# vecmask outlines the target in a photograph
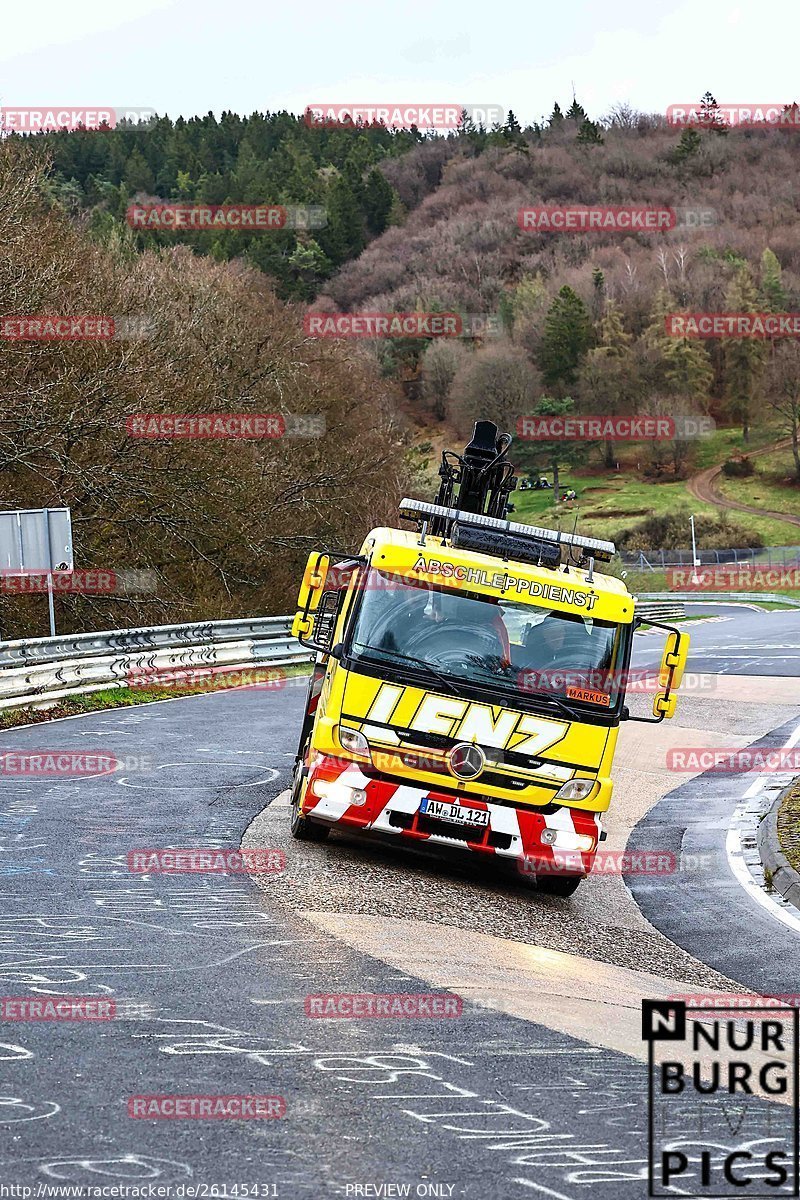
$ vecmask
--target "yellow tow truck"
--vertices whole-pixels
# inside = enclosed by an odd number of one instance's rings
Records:
[[[413,528],[373,528],[356,555],[342,558],[321,550],[308,556],[292,631],[304,646],[316,652],[295,764],[291,800],[292,835],[301,840],[323,840],[332,827],[408,839],[516,860],[542,891],[568,897],[591,869],[612,795],[612,765],[620,721],[671,718],[688,653],[689,635],[653,620],[667,635],[651,717],[631,716],[625,701],[634,630],[641,621],[624,581],[596,569],[616,552],[613,543],[511,522],[508,498],[517,481],[507,454],[512,438],[481,420],[463,454],[444,451],[436,502],[403,499],[399,516]]]

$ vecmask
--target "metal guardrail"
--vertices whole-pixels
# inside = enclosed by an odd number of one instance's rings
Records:
[[[186,668],[221,667],[231,671],[267,665],[280,666],[308,662],[313,656],[290,635],[290,616],[203,622],[0,642],[0,709],[49,706],[68,696],[127,686],[146,685],[148,676]],[[637,603],[637,614],[657,620],[679,619],[685,613],[675,597],[667,597],[669,603]],[[658,601],[663,597],[646,597]]]
[[[645,620],[663,621],[678,620],[686,616],[684,604],[671,598],[670,602],[647,599],[641,601],[638,596],[635,609],[636,616]]]
[[[147,675],[188,667],[222,667],[232,670],[268,665],[279,666],[308,662],[313,656],[290,635],[291,617],[281,616],[63,635],[54,637],[0,642],[0,709],[28,706],[44,707],[68,696],[130,685],[131,679],[144,683]]]
[[[800,608],[800,599],[784,595],[764,592],[753,593],[741,592],[704,592],[678,593],[638,593],[641,599],[649,601],[671,600],[683,603],[744,603],[777,602],[792,607]]]

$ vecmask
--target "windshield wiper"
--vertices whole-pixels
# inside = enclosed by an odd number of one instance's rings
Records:
[[[382,648],[359,643],[366,650],[381,655],[387,655],[393,658],[405,661],[430,672],[452,696],[458,694],[449,678],[426,660],[421,660],[394,650],[387,650]]]
[[[511,696],[522,696],[555,708],[559,710],[574,720],[580,720],[584,714],[557,697],[530,689],[521,689],[509,680],[510,686],[504,687],[501,683],[476,677],[474,682],[493,694],[507,699]],[[472,658],[472,662],[480,661]],[[499,670],[494,674],[499,675]]]

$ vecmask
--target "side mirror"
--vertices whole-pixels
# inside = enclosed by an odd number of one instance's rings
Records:
[[[330,648],[337,597],[335,593],[327,593],[334,599],[333,612],[329,603],[322,603],[325,592],[325,585],[330,565],[330,555],[314,551],[308,559],[299,591],[296,611],[292,625],[292,633],[304,646],[321,651],[327,652]]]
[[[689,635],[655,620],[643,620],[642,623],[667,630],[667,638],[659,670],[659,689],[654,696],[652,709],[653,717],[633,716],[625,706],[622,711],[621,718],[641,722],[657,722],[674,717],[677,704],[676,690],[680,684],[687,664],[690,641]]]
[[[665,690],[660,690],[654,696],[652,712],[654,716],[659,719],[673,717],[676,709],[677,701],[677,697],[674,693],[670,694]]]
[[[668,690],[678,689],[682,680],[688,658],[689,642],[689,636],[674,630],[669,633],[662,657],[659,672],[659,684]]]

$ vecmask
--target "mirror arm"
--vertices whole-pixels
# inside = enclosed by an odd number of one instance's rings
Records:
[[[628,720],[643,723],[660,723],[665,719],[663,712],[659,717],[638,716],[630,714],[630,713],[626,706],[621,714],[621,720]]]

